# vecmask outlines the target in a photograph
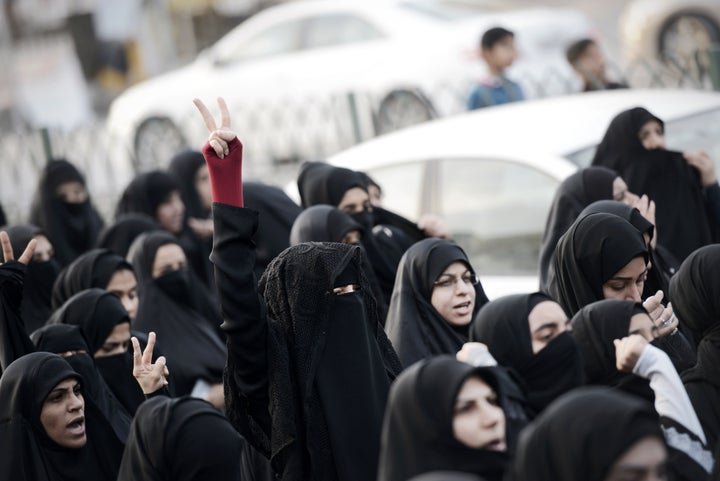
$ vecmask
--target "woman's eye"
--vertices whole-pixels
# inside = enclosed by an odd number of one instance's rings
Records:
[[[453,283],[453,281],[448,279],[444,280],[442,280],[437,282],[436,285],[442,287],[450,287]]]

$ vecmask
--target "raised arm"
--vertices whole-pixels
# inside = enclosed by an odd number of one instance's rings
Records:
[[[36,239],[31,240],[25,250],[17,261],[14,260],[14,252],[8,235],[4,231],[0,233],[0,242],[5,263],[0,266],[0,373],[14,360],[30,352],[34,352],[35,348],[26,331],[20,312],[24,279],[26,267],[33,255],[36,244]]]
[[[215,274],[222,315],[224,321],[221,327],[227,335],[228,357],[228,371],[226,377],[226,393],[230,390],[232,395],[240,395],[257,403],[267,409],[267,342],[268,328],[253,272],[255,261],[255,248],[252,237],[257,227],[257,213],[243,208],[242,187],[242,146],[235,133],[230,130],[230,115],[224,100],[218,99],[222,121],[219,129],[210,112],[201,101],[196,99],[194,103],[201,113],[210,134],[208,142],[202,150],[209,169],[212,190],[214,234],[213,249],[210,258],[215,267]]]

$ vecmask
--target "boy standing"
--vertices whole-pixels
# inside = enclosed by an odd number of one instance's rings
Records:
[[[512,65],[517,55],[514,38],[514,33],[501,27],[496,27],[490,29],[483,34],[481,40],[481,55],[488,68],[488,75],[474,88],[469,97],[467,103],[468,110],[471,110],[525,99],[520,85],[504,76],[504,71]]]
[[[625,84],[610,81],[606,78],[605,59],[599,47],[595,41],[591,39],[582,39],[571,44],[566,51],[566,56],[569,63],[582,79],[584,84],[583,92],[598,90],[628,88]]]

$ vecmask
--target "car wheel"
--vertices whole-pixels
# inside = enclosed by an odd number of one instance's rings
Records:
[[[136,170],[141,171],[149,170],[160,167],[166,167],[169,163],[170,159],[181,150],[187,147],[187,142],[177,127],[169,119],[156,118],[144,121],[137,131],[135,139],[135,147],[134,166]]]
[[[703,71],[708,68],[708,58],[704,55],[697,55],[706,51],[714,44],[720,43],[720,28],[714,20],[698,13],[681,13],[670,18],[665,24],[661,30],[659,38],[659,51],[661,59],[666,62],[671,62],[676,65],[691,72]]]
[[[418,92],[414,92],[406,90],[396,90],[387,95],[380,104],[376,118],[376,131],[378,135],[386,133],[402,128],[433,119],[436,115],[432,105]]]

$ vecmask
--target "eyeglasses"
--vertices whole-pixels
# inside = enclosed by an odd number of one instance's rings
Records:
[[[443,276],[438,280],[433,283],[436,287],[446,288],[453,287],[458,281],[462,281],[465,285],[477,285],[480,281],[479,276],[472,274],[466,274],[461,277],[451,276]]]

